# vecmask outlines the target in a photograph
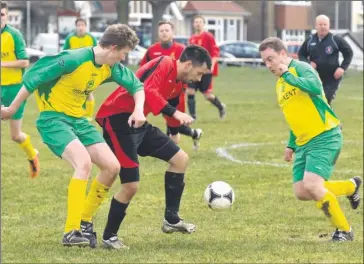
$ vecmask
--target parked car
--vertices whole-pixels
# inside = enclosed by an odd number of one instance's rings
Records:
[[[29,62],[32,63],[34,63],[44,56],[46,55],[46,53],[39,50],[38,50],[31,48],[26,48],[26,52],[27,52],[29,58]]]
[[[259,45],[253,42],[245,41],[225,41],[218,43],[218,45],[220,49],[220,58],[235,59],[233,58],[240,59],[256,59],[256,61],[242,62],[227,62],[226,64],[228,65],[241,66],[245,64],[256,65],[256,64],[263,65],[259,51]]]
[[[176,35],[178,36],[174,36],[174,41],[182,44],[186,46],[188,45],[188,43],[189,37],[185,36],[180,36]]]
[[[288,41],[290,42],[285,42],[286,45],[288,50],[289,56],[295,59],[298,59],[298,52],[302,44],[302,42],[296,41]]]
[[[132,65],[139,65],[140,62],[144,56],[147,50],[147,49],[139,45],[137,45],[134,50],[130,51],[128,55],[128,63]]]

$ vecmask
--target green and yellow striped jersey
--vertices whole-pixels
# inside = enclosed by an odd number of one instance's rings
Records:
[[[295,146],[301,146],[307,143],[314,137],[339,125],[340,121],[327,102],[321,81],[316,71],[307,63],[293,60],[288,67],[288,71],[283,74],[276,83],[276,90],[278,102],[291,129],[290,138],[288,146],[295,148]]]
[[[78,35],[74,32],[73,32],[69,34],[66,39],[63,48],[63,50],[71,49],[75,49],[87,47],[92,47],[97,45],[97,42],[95,38],[89,33],[87,33],[83,36],[76,36]]]
[[[20,31],[10,25],[6,25],[1,31],[1,61],[12,61],[19,60],[28,59],[28,56],[26,52],[26,45],[23,37]],[[18,68],[9,68],[1,67],[1,85],[5,86],[9,85],[20,84],[22,83],[22,78],[24,69]]]
[[[138,91],[143,89],[143,85],[134,74],[131,70],[118,63],[111,67],[108,65],[98,65],[95,63],[93,47],[70,50],[63,51],[54,56],[47,56],[40,59],[24,74],[23,83],[26,89],[30,92],[35,92],[38,106],[40,111],[52,111],[61,112],[67,115],[75,117],[82,117],[85,113],[83,106],[89,94],[103,83],[113,81],[127,89],[130,94],[134,94]]]

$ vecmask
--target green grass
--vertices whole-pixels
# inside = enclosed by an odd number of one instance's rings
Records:
[[[217,111],[198,94],[197,101],[198,123],[193,126],[203,128],[205,133],[201,141],[201,149],[194,153],[190,138],[182,138],[181,146],[190,156],[190,163],[186,176],[186,185],[180,213],[184,218],[197,224],[198,231],[191,235],[165,235],[160,230],[164,209],[164,172],[167,164],[150,158],[141,158],[141,188],[129,207],[127,216],[119,234],[131,248],[128,252],[113,252],[97,249],[64,248],[60,243],[66,216],[67,190],[72,170],[66,163],[53,155],[41,141],[35,127],[37,111],[33,97],[29,101],[24,122],[24,131],[31,135],[34,145],[40,150],[42,171],[40,177],[34,180],[28,178],[27,163],[21,151],[9,138],[8,123],[2,123],[2,195],[1,200],[2,262],[7,263],[148,263],[239,263],[358,263],[363,261],[363,205],[356,211],[352,211],[346,198],[340,198],[340,203],[354,229],[356,237],[354,242],[341,244],[327,243],[328,238],[319,238],[319,234],[333,232],[328,221],[312,202],[301,202],[295,199],[292,190],[290,167],[276,167],[267,165],[239,164],[217,156],[215,149],[241,143],[271,143],[271,145],[231,149],[230,154],[240,161],[283,163],[283,141],[287,140],[289,131],[275,98],[275,78],[264,69],[227,68],[222,70],[215,83],[215,92],[228,106],[228,116],[224,122],[218,120]],[[345,126],[343,131],[346,142],[337,165],[337,171],[331,179],[347,179],[355,173],[363,174],[363,73],[350,72],[343,82],[333,107]],[[217,179],[231,183],[236,193],[236,202],[231,210],[220,213],[210,210],[203,201],[202,196],[206,186]],[[96,231],[101,235],[105,224],[111,195],[103,205],[95,218]],[[98,106],[116,85],[108,85],[97,89],[96,96]],[[149,117],[150,121],[164,129],[163,117]],[[121,184],[117,180],[110,193],[115,193]]]

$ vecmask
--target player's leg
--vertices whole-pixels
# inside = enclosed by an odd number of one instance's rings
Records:
[[[18,144],[25,153],[29,162],[29,166],[30,176],[33,178],[39,175],[40,167],[39,165],[38,152],[33,146],[31,142],[30,136],[26,134],[21,131],[23,114],[26,103],[24,101],[17,111],[12,117],[10,121],[10,131],[11,139]],[[23,85],[20,84],[18,85],[13,85],[8,87],[3,85],[1,88],[1,93],[2,105],[9,106],[12,102]]]
[[[195,83],[190,83],[189,86],[186,91],[187,97],[187,102],[189,113],[195,120],[197,119],[196,112],[196,101],[195,96],[197,87],[200,85],[200,82],[193,82]]]
[[[95,106],[95,99],[93,93],[90,93],[85,103],[85,108],[86,114],[85,116],[89,121],[93,119],[94,110]]]
[[[22,124],[22,120],[21,118],[17,120],[15,119],[10,120],[10,129],[11,139],[19,145],[22,150],[26,153],[29,164],[29,168],[30,178],[34,178],[38,176],[40,171],[40,166],[39,161],[38,152],[33,146],[29,135],[26,134],[21,131]],[[17,116],[12,117],[17,119]]]
[[[188,162],[188,155],[175,144],[172,140],[156,127],[151,126],[145,136],[143,141],[139,147],[138,152],[139,156],[151,156],[165,161],[169,163],[169,167],[165,173],[165,203],[166,201],[165,213],[162,228],[163,232],[168,233],[176,232],[191,233],[195,231],[195,225],[184,222],[179,216],[179,211],[181,200],[185,185],[184,178]]]
[[[306,164],[306,160],[305,149],[301,147],[298,147],[295,152],[294,158],[293,171],[292,169],[293,177],[293,187],[295,195],[298,200],[305,201],[312,201],[313,199],[312,195],[307,191],[304,185],[303,181],[305,168]]]
[[[219,100],[217,96],[213,94],[212,82],[213,80],[212,74],[205,74],[204,76],[203,74],[201,81],[201,85],[199,89],[203,94],[205,99],[207,100],[219,110],[219,115],[222,120],[226,117],[226,105]]]
[[[62,243],[66,246],[89,246],[90,242],[80,230],[81,217],[84,209],[86,194],[86,189],[92,168],[91,159],[86,149],[77,138],[68,144],[61,156],[65,160],[74,168],[74,173],[68,187],[68,201],[67,218],[65,227],[64,236]]]
[[[36,124],[43,141],[55,155],[61,157],[69,163],[74,169],[74,173],[70,181],[68,188],[68,198],[67,217],[64,235],[62,243],[67,246],[89,246],[89,240],[80,231],[80,223],[85,201],[87,185],[92,166],[91,159],[86,149],[77,137],[75,133],[79,119],[75,118],[69,117],[61,113],[49,112],[42,112],[37,120]]]
[[[329,105],[331,106],[332,105],[332,101],[335,99],[337,91],[338,91],[341,80],[341,78],[337,80],[333,77],[328,78],[324,79],[323,83],[324,93],[325,91],[325,96]]]
[[[105,140],[115,155],[121,167],[119,174],[122,185],[120,191],[115,194],[111,202],[106,225],[103,235],[103,247],[111,249],[126,249],[128,248],[122,241],[118,239],[117,234],[126,215],[126,211],[131,200],[138,190],[139,182],[139,165],[137,151],[139,144],[142,142],[145,132],[149,125],[147,123],[140,128],[130,128],[127,122],[130,114],[120,114],[107,119],[103,127],[104,135]]]
[[[105,143],[97,143],[87,146],[86,148],[91,158],[92,163],[93,163],[100,169],[100,173],[96,176],[92,182],[90,189],[85,202],[85,205],[82,216],[81,227],[83,233],[90,241],[90,247],[95,248],[97,244],[96,234],[94,231],[92,219],[95,214],[108,194],[109,190],[116,178],[116,177],[120,170],[120,166],[118,161],[107,144]]]
[[[332,224],[337,229],[332,239],[335,241],[340,241],[353,240],[353,233],[350,225],[341,209],[335,194],[325,187],[325,181],[328,181],[333,172],[334,166],[341,150],[342,144],[342,135],[339,128],[335,128],[323,133],[310,141],[306,147],[307,155],[305,172],[303,181],[305,188],[312,196],[315,201],[318,208],[322,210],[329,219]],[[355,187],[352,182],[351,193],[355,193]]]

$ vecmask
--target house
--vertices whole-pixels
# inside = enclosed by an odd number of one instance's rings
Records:
[[[192,20],[195,15],[202,15],[206,20],[206,29],[214,35],[217,42],[228,40],[247,40],[247,19],[251,14],[240,5],[232,1],[188,1],[182,10],[184,17],[184,22],[186,29],[186,35],[188,36],[193,35]]]

